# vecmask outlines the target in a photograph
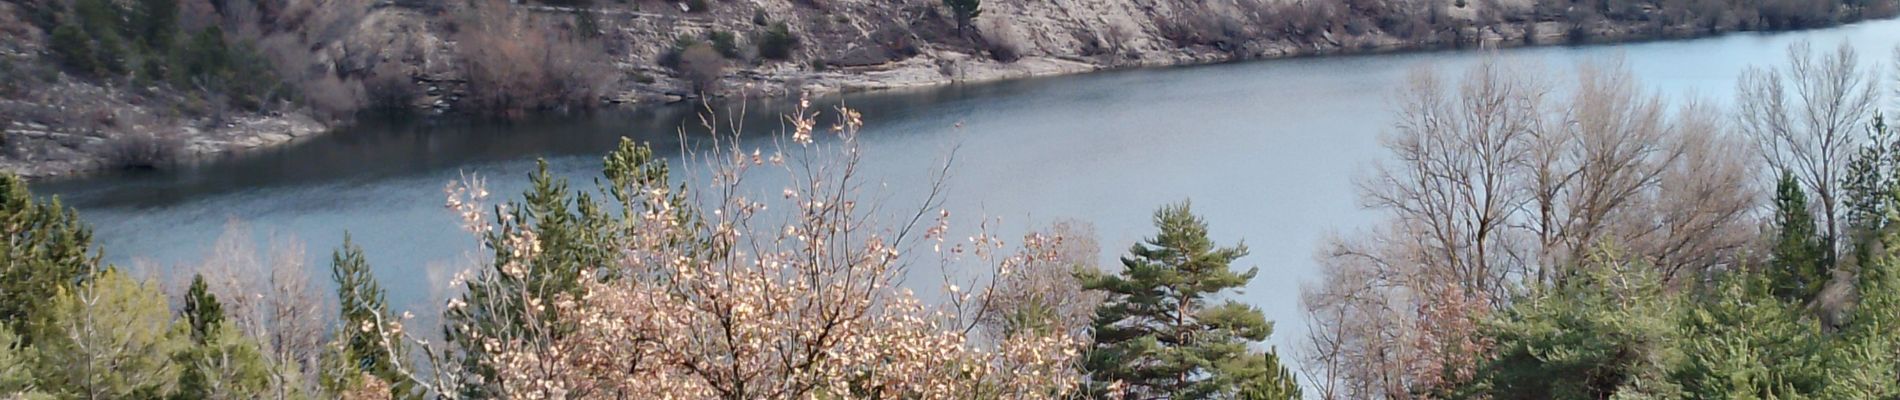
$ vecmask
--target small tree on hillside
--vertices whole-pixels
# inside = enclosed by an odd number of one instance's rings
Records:
[[[981,5],[981,0],[944,0],[944,4],[951,9],[952,13],[956,20],[959,32],[966,31],[976,17],[980,16],[982,12]]]
[[[1297,387],[1277,359],[1249,348],[1251,343],[1267,339],[1273,328],[1258,309],[1229,300],[1213,304],[1213,294],[1245,286],[1258,271],[1255,267],[1239,273],[1229,268],[1233,261],[1247,254],[1245,246],[1217,247],[1208,236],[1206,223],[1192,213],[1188,202],[1161,208],[1153,217],[1160,233],[1130,249],[1131,255],[1122,259],[1124,270],[1118,275],[1090,274],[1084,278],[1088,289],[1106,291],[1107,299],[1097,310],[1093,328],[1095,345],[1086,357],[1086,368],[1092,372],[1093,389],[1100,396],[1119,390],[1132,397],[1190,399],[1272,396],[1279,398],[1298,398]]]

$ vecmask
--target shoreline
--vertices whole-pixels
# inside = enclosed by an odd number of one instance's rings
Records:
[[[925,90],[956,85],[1153,68],[1174,68],[1306,58],[1366,56],[1469,50],[1499,50],[1552,46],[1603,46],[1670,41],[1689,41],[1741,34],[1765,34],[1839,28],[1894,20],[1878,17],[1810,29],[1705,31],[1670,29],[1658,32],[1631,24],[1603,24],[1588,32],[1593,39],[1581,42],[1571,40],[1569,34],[1579,30],[1564,22],[1517,23],[1466,28],[1458,37],[1472,37],[1473,41],[1399,40],[1378,34],[1334,39],[1323,43],[1298,43],[1284,39],[1249,43],[1243,52],[1192,46],[1127,62],[1106,63],[1095,60],[1039,54],[1004,62],[952,48],[930,48],[915,56],[883,64],[818,71],[799,65],[776,64],[729,71],[719,81],[724,89],[710,99],[715,102],[733,98],[784,98],[799,93],[818,95],[903,90]],[[348,128],[351,124],[325,124],[298,112],[238,116],[203,132],[193,128],[176,147],[176,158],[154,168],[209,162],[293,145],[304,140]],[[34,180],[73,179],[116,169],[100,152],[110,151],[109,139],[94,131],[89,134],[64,132],[57,128],[21,121],[6,128],[6,137],[40,140],[69,150],[62,161],[8,154],[0,158],[0,169]],[[600,108],[627,109],[697,100],[657,85],[636,85],[622,94],[605,100]],[[465,111],[444,107],[422,119],[467,115]],[[447,82],[419,80],[417,84],[430,87]],[[423,104],[441,104],[442,99],[424,99]]]

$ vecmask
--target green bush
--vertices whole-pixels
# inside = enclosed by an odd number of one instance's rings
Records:
[[[728,31],[720,31],[716,30],[708,33],[708,39],[712,47],[720,54],[726,58],[731,59],[739,59],[743,57],[737,44],[736,35]]]
[[[91,42],[80,29],[72,25],[62,25],[55,29],[52,33],[50,46],[61,63],[68,68],[86,74],[92,74],[97,72],[99,68],[98,62],[94,57]]]
[[[773,24],[760,35],[756,41],[759,57],[776,60],[786,60],[791,58],[792,52],[799,44],[799,39],[791,33],[788,26],[783,21]]]

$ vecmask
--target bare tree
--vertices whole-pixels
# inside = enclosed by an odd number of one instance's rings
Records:
[[[1627,70],[1616,65],[1580,67],[1576,84],[1563,99],[1547,100],[1550,87],[1489,61],[1470,70],[1454,88],[1429,73],[1418,73],[1402,96],[1399,122],[1384,142],[1396,161],[1380,165],[1373,178],[1362,183],[1364,205],[1388,214],[1389,220],[1372,233],[1330,241],[1318,257],[1327,270],[1324,282],[1303,290],[1312,341],[1306,349],[1305,371],[1322,396],[1346,398],[1406,398],[1447,388],[1471,378],[1488,344],[1477,333],[1479,318],[1503,307],[1525,289],[1556,284],[1570,274],[1568,266],[1608,245],[1645,260],[1670,282],[1734,263],[1754,234],[1751,213],[1760,203],[1752,184],[1754,159],[1728,157],[1740,144],[1720,134],[1723,124],[1709,109],[1694,104],[1672,114],[1657,96],[1644,92]]]
[[[1789,46],[1787,69],[1752,69],[1746,72],[1737,85],[1740,129],[1754,139],[1772,168],[1789,171],[1814,195],[1826,226],[1827,238],[1839,238],[1842,222],[1840,185],[1848,161],[1859,144],[1858,127],[1873,110],[1876,95],[1869,71],[1863,71],[1855,50],[1845,42],[1830,54],[1815,55],[1806,41]]]
[[[982,325],[1000,338],[1019,331],[1045,328],[1082,338],[1104,296],[1100,291],[1085,291],[1076,274],[1086,270],[1099,270],[1097,262],[1101,252],[1093,225],[1083,221],[1061,220],[1042,231],[1025,235],[1022,251],[1032,256],[1023,258],[1026,262],[995,277],[997,289],[988,297],[992,304],[978,316]]]
[[[317,384],[318,358],[322,351],[324,333],[328,323],[323,316],[330,315],[327,302],[312,285],[302,244],[294,239],[282,238],[272,240],[266,250],[258,249],[252,228],[241,222],[231,220],[200,263],[176,269],[189,272],[171,279],[180,288],[172,293],[184,293],[182,286],[194,274],[203,276],[212,292],[225,307],[225,312],[240,332],[256,340],[272,361],[289,368],[276,376],[270,387],[278,389],[279,397],[289,396],[294,392],[312,393]]]

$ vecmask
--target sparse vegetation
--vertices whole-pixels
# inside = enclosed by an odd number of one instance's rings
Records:
[[[724,76],[728,61],[725,57],[710,44],[699,42],[694,42],[679,51],[676,69],[690,82],[694,91],[702,95],[713,93],[717,88],[719,79]]]
[[[107,144],[106,159],[109,167],[117,169],[156,169],[166,167],[179,162],[184,150],[184,144],[177,136],[158,133],[132,133],[117,137]]]
[[[509,117],[520,117],[534,111],[573,108],[589,108],[598,105],[601,87],[609,76],[608,66],[598,52],[589,49],[571,32],[564,32],[536,15],[518,10],[503,0],[478,1],[462,10],[464,22],[456,42],[466,58],[462,66],[469,83],[470,92],[467,100],[478,109]]]
[[[983,10],[981,9],[982,0],[943,0],[945,6],[949,8],[960,32],[967,30],[976,18],[981,16]]]
[[[770,25],[755,39],[758,54],[761,58],[773,60],[788,60],[792,58],[793,52],[800,44],[798,37],[793,34],[787,24],[783,22],[777,22]]]
[[[744,58],[737,41],[737,37],[734,33],[727,31],[714,30],[707,34],[707,43],[722,56],[728,59],[738,60]]]

